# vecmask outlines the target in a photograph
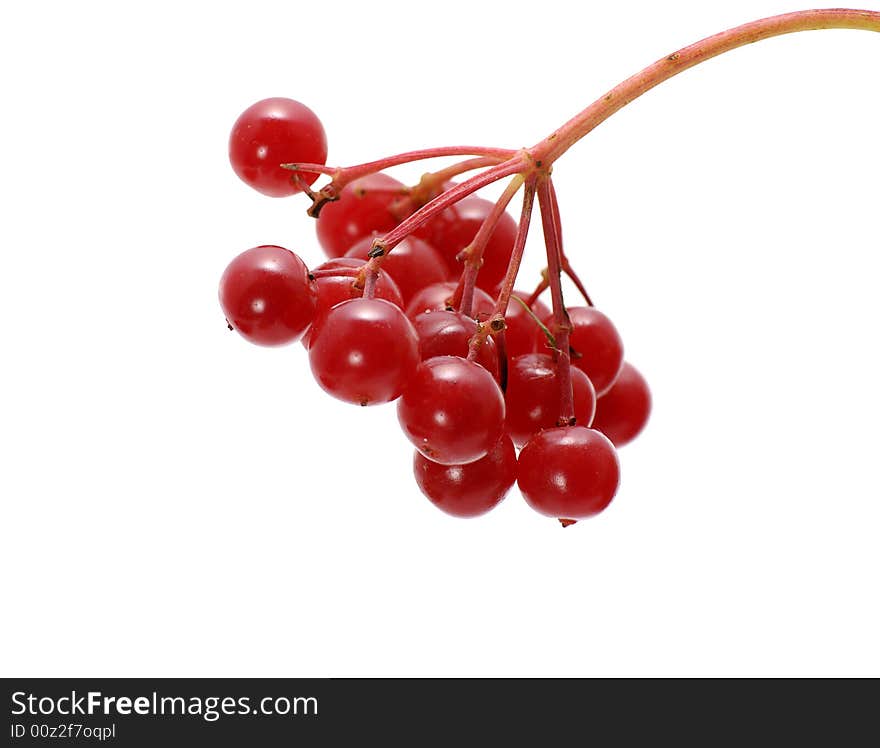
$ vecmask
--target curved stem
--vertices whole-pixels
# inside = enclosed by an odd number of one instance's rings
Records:
[[[335,187],[340,190],[351,181],[391,167],[422,160],[451,156],[465,156],[487,158],[496,163],[512,158],[516,154],[515,150],[472,146],[454,146],[423,149],[394,155],[373,161],[340,169],[336,169],[326,173],[332,173]]]
[[[880,32],[880,11],[844,9],[803,10],[751,22],[706,38],[666,56],[615,87],[538,144],[529,150],[537,161],[547,167],[585,135],[620,109],[658,84],[689,68],[727,51],[771,37],[801,31],[839,28],[866,30]]]

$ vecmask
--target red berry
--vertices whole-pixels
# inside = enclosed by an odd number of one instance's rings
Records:
[[[317,313],[328,310],[337,304],[350,299],[361,298],[364,290],[355,286],[357,276],[343,275],[325,275],[315,279],[313,283],[317,296]],[[379,276],[375,289],[374,297],[386,300],[398,307],[403,307],[402,297],[392,277],[383,271]],[[334,258],[317,267],[315,271],[337,268],[357,269],[363,267],[364,262],[353,258]],[[310,344],[311,330],[307,329],[303,335],[302,343],[307,350]]]
[[[577,520],[589,517],[603,510],[613,499],[619,485],[619,464],[614,445],[601,432],[581,426],[572,426],[544,430],[535,435],[520,452],[518,463],[518,485],[523,496],[534,510],[551,517]]]
[[[320,386],[331,395],[345,401],[365,405],[388,402],[398,397],[418,365],[418,342],[415,330],[399,308],[385,300],[360,298],[346,301],[319,313],[311,329],[309,356],[312,371]]]
[[[219,290],[220,303],[228,323],[250,342],[263,345],[279,345],[296,341],[311,323],[315,315],[316,305],[316,290],[309,280],[308,270],[300,258],[292,252],[279,246],[265,245],[250,249],[240,254],[228,265],[221,278]]]
[[[504,498],[515,481],[517,464],[515,449],[511,440],[504,435],[492,450],[483,458],[465,465],[442,465],[427,459],[416,450],[414,456],[413,467],[416,481],[423,494],[436,506],[450,515],[465,518],[475,517],[484,514],[493,508]]]
[[[621,337],[609,318],[594,307],[569,307],[568,312],[572,327],[570,337],[571,363],[585,372],[590,379],[599,397],[609,390],[622,368],[624,351]],[[539,350],[544,350],[547,346],[546,338],[543,333],[539,333]],[[549,328],[552,323],[552,315],[548,315],[544,321]]]
[[[388,272],[394,278],[403,298],[406,304],[424,287],[447,280],[447,272],[445,264],[437,252],[423,240],[410,236],[397,245],[382,261],[382,270]],[[346,257],[360,258],[364,261],[372,245],[373,236],[365,236],[346,252]]]
[[[418,335],[420,356],[422,360],[444,355],[467,357],[469,350],[469,342],[477,331],[477,322],[459,312],[444,310],[437,310],[417,315],[412,321]],[[485,368],[497,379],[498,375],[498,361],[497,350],[493,339],[489,337],[482,343],[475,361]]]
[[[407,385],[398,404],[398,419],[406,435],[421,453],[432,461],[447,465],[466,464],[484,457],[497,443],[503,433],[504,415],[504,398],[498,385],[490,373],[478,364],[460,357],[440,356],[422,362]]]
[[[376,173],[357,179],[344,187],[337,201],[329,202],[322,207],[316,223],[316,229],[319,242],[329,257],[338,257],[346,254],[353,245],[365,237],[387,233],[414,211],[408,188],[397,180],[383,173]]]
[[[301,190],[292,180],[294,173],[279,166],[285,163],[310,163],[325,164],[327,155],[327,143],[323,126],[312,110],[299,102],[289,99],[276,97],[259,101],[244,111],[235,122],[229,138],[229,158],[234,171],[242,180],[261,193],[274,197],[291,195]],[[304,173],[300,177],[308,184],[312,184],[320,175]]]
[[[357,276],[335,275],[325,275],[315,279],[318,310],[327,309],[342,301],[354,298],[360,298],[363,294],[363,289],[355,287]],[[401,308],[405,307],[402,295],[394,278],[383,268],[380,272],[375,288],[375,297],[384,299]],[[343,257],[329,260],[315,268],[316,271],[338,268],[355,269],[362,268],[366,261],[355,258]]]
[[[470,195],[449,207],[416,231],[417,235],[428,241],[445,259],[452,274],[457,276],[464,266],[455,259],[459,252],[471,243],[484,220],[494,208],[493,202]],[[504,278],[513,248],[517,231],[517,222],[509,213],[503,213],[483,252],[483,262],[477,278],[477,286],[492,293]]]
[[[506,406],[506,430],[518,448],[522,447],[538,430],[554,428],[558,425],[561,395],[556,365],[551,356],[537,353],[514,357],[510,362],[505,398]],[[590,427],[596,408],[596,395],[590,380],[581,370],[571,367],[571,374],[576,424]]]
[[[605,434],[618,448],[634,440],[644,427],[650,414],[652,403],[651,393],[646,381],[639,371],[626,361],[613,386],[598,400],[593,427]]]
[[[453,281],[436,283],[422,289],[411,299],[406,308],[406,314],[411,320],[423,312],[446,309],[451,309],[449,303],[456,291],[458,283]],[[471,315],[479,321],[484,321],[494,312],[495,302],[483,289],[475,288]]]
[[[508,356],[513,357],[538,351],[538,335],[542,334],[538,323],[517,300],[511,297],[505,315],[505,343]],[[531,308],[535,317],[542,321],[551,315],[551,310],[540,300],[536,299]],[[514,290],[513,295],[525,301],[530,297],[530,293]]]

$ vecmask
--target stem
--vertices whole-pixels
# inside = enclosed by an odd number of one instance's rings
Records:
[[[866,30],[880,32],[880,11],[840,9],[803,10],[751,22],[706,38],[666,56],[612,89],[530,150],[539,165],[549,166],[575,143],[617,111],[655,86],[681,72],[713,57],[741,46],[779,35],[802,31],[838,28]]]
[[[339,192],[345,185],[359,178],[396,166],[421,160],[452,156],[475,156],[489,159],[494,164],[507,160],[516,155],[516,150],[473,146],[450,146],[423,149],[397,154],[380,159],[344,168],[327,166],[316,164],[285,164],[281,166],[292,170],[331,175],[333,188]]]
[[[494,312],[489,321],[493,322],[503,318],[506,313],[518,274],[524,252],[525,245],[529,229],[536,188],[536,177],[532,176],[526,181],[520,220],[511,256],[506,273],[499,292]]]
[[[479,326],[477,333],[469,340],[469,348],[468,359],[474,361],[481,346],[489,334],[496,334],[498,341],[502,339],[505,326],[504,317],[519,270],[529,229],[534,200],[536,185],[536,177],[532,175],[526,178],[521,215],[507,271],[493,313],[487,321]],[[506,355],[506,346],[502,345],[499,349],[499,363],[502,352]],[[503,364],[506,379],[506,358]]]
[[[363,291],[362,295],[364,299],[372,299],[375,295],[376,285],[378,281],[379,273],[377,270],[370,270],[368,265],[367,265],[364,272]]]
[[[402,222],[385,236],[375,239],[369,254],[374,260],[388,253],[414,230],[459,200],[492,183],[528,168],[528,158],[524,155],[518,155],[473,177],[445,191],[427,203]]]
[[[410,189],[409,195],[415,205],[420,207],[441,192],[443,184],[453,178],[469,171],[499,164],[499,159],[488,157],[480,157],[459,162],[437,171],[424,174],[421,178],[419,184]]]
[[[556,341],[556,348],[554,354],[560,391],[560,403],[558,425],[562,426],[575,424],[569,341],[571,326],[563,300],[561,284],[561,259],[562,253],[561,238],[557,232],[558,218],[554,209],[549,178],[543,178],[540,182],[537,190],[541,213],[548,264],[548,280],[551,292],[553,312],[553,322],[551,329]]]
[[[572,267],[563,249],[562,230],[562,225],[557,196],[556,191],[551,179],[549,182],[549,189],[555,220],[555,225],[559,243],[561,256],[560,258],[562,271],[566,273],[586,302],[588,306],[593,306],[592,301],[584,285],[577,274]]]
[[[464,259],[465,265],[461,282],[462,288],[461,301],[459,311],[467,316],[471,316],[474,289],[485,249],[501,217],[512,199],[523,183],[525,179],[518,173],[513,178],[482,223],[471,243],[457,255],[457,259]]]

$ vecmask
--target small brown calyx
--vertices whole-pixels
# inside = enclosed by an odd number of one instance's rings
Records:
[[[564,518],[557,518],[563,528],[566,528],[577,523],[577,520]]]
[[[307,210],[307,215],[316,219],[318,218],[322,209],[327,204],[339,200],[339,196],[334,189],[329,189],[331,185],[327,185],[318,192],[302,190],[312,199],[312,204]]]
[[[496,317],[489,321],[489,326],[492,333],[499,333],[504,331],[507,327],[505,319],[502,317]]]

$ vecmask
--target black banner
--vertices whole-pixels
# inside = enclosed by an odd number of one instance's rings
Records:
[[[773,738],[789,742],[796,734],[833,737],[836,745],[847,734],[858,735],[875,710],[878,682],[867,682],[868,688],[840,688],[840,682],[776,681],[714,681],[366,679],[2,679],[7,713],[6,744],[12,746],[58,746],[87,744],[117,746],[187,746],[227,744],[244,746],[433,744],[443,737],[453,746],[482,744],[497,745],[502,736],[515,738],[514,744],[556,745],[569,744],[655,744],[659,738],[697,738],[706,745],[735,737],[759,743]]]

